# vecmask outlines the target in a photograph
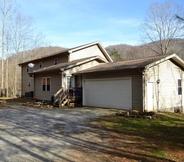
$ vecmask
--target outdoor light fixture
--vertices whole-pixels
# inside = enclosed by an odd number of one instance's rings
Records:
[[[30,63],[28,64],[29,68],[33,68],[35,65],[36,64]]]
[[[158,79],[157,82],[158,85],[160,83],[160,79]]]

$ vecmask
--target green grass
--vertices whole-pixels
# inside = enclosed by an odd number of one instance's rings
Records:
[[[28,98],[24,98],[18,97],[19,98],[11,97],[0,97],[0,100],[6,101],[7,104],[20,104],[29,102],[33,102],[33,100]]]
[[[155,151],[154,151],[148,154],[151,156],[161,158],[167,158],[168,154],[169,153],[163,150],[157,150]]]
[[[101,126],[105,129],[109,130],[109,131],[118,133],[122,138],[126,138],[127,134],[130,139],[134,141],[141,142],[141,144],[135,145],[135,148],[140,150],[140,151],[145,153],[145,155],[148,155],[155,158],[163,158],[167,159],[172,156],[174,157],[174,154],[178,152],[183,152],[181,153],[183,156],[184,152],[184,114],[168,113],[158,113],[156,114],[157,118],[152,120],[148,119],[139,118],[135,118],[120,116],[113,115],[111,116],[107,116],[100,119],[99,120]],[[174,150],[175,152],[172,151]]]

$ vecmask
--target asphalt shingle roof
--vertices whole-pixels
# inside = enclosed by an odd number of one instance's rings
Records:
[[[85,73],[100,72],[104,71],[119,70],[128,69],[141,68],[146,66],[156,61],[160,60],[164,58],[169,55],[164,55],[160,56],[156,56],[144,58],[133,60],[122,61],[116,62],[107,63],[93,67],[89,69],[78,72],[80,73]]]
[[[95,56],[91,57],[75,60],[70,62],[61,63],[54,65],[53,65],[46,67],[36,70],[33,70],[33,72],[31,72],[32,74],[36,73],[40,73],[52,71],[60,71],[60,68],[62,68],[66,69],[72,66],[72,67],[76,65],[80,64],[85,61],[87,61],[93,59],[98,59],[102,61],[99,57]]]

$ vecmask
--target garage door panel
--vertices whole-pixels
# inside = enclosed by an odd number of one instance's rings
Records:
[[[130,109],[131,107],[131,100],[132,102],[131,93],[131,79],[129,78],[127,79],[116,79],[96,80],[84,80],[83,83],[83,105],[94,106],[104,107],[108,107],[124,109]]]

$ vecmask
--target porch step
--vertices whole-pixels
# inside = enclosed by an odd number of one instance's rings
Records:
[[[68,99],[66,99],[62,101],[61,105],[62,107],[66,105],[68,103]]]

